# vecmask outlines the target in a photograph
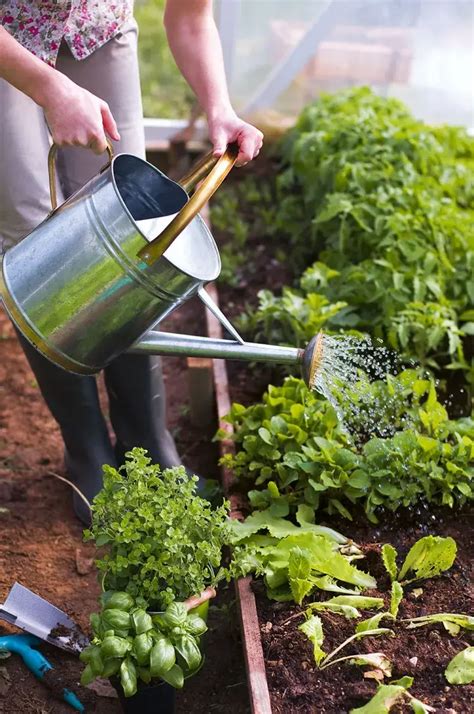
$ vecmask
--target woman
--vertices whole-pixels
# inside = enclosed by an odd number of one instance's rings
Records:
[[[137,25],[133,18],[133,0],[57,0],[53,2],[12,2],[5,0],[0,10],[0,252],[19,241],[46,217],[50,209],[47,170],[47,156],[51,139],[62,148],[58,154],[59,201],[68,197],[100,169],[108,136],[114,141],[116,151],[145,156],[137,54]],[[166,467],[181,463],[172,438],[166,427],[164,387],[159,359],[140,355],[122,355],[105,370],[111,423],[117,440],[113,446],[100,408],[95,378],[70,375],[47,361],[19,335],[21,343],[49,409],[60,426],[65,446],[67,473],[89,500],[101,489],[102,465],[121,463],[124,452],[136,445],[145,447],[155,461]],[[177,63],[206,114],[215,156],[222,155],[228,143],[236,141],[239,146],[238,164],[243,165],[258,154],[263,137],[259,130],[237,117],[231,105],[227,91],[220,42],[212,14],[212,0],[167,0],[164,18],[169,44]],[[74,496],[75,513],[87,523],[89,515],[81,500]]]

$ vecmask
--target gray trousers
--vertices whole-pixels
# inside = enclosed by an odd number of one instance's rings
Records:
[[[122,355],[103,371],[108,394],[110,419],[117,440],[113,446],[100,406],[95,378],[72,375],[57,367],[39,354],[20,334],[20,342],[36,377],[39,387],[50,410],[60,427],[65,445],[66,465],[71,478],[90,500],[102,485],[102,464],[121,464],[124,452],[135,446],[142,446],[148,450],[154,461],[165,467],[179,464],[180,460],[172,438],[166,428],[165,391],[159,358],[139,355]],[[51,140],[42,110],[33,101],[4,81],[0,79],[0,252],[19,241],[46,217],[50,209],[47,167],[47,157]],[[75,61],[65,44],[61,49],[56,68],[81,86],[107,101],[116,120],[122,140],[114,145],[115,153],[130,153],[144,157],[145,153],[137,53],[137,28],[135,20],[126,23],[119,34],[85,60]],[[87,149],[71,147],[59,150],[57,168],[59,184],[58,203],[79,188],[104,165],[104,157],[97,156]],[[76,496],[75,505],[78,516],[88,520],[81,501]]]

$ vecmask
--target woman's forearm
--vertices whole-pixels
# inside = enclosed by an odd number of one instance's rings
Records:
[[[221,43],[212,13],[212,0],[167,0],[164,19],[170,48],[179,68],[196,95],[201,106],[207,115],[210,139],[213,144],[215,157],[222,155],[227,145],[236,142],[239,148],[237,164],[243,165],[255,157],[262,146],[263,134],[255,127],[239,118],[233,110],[229,97],[225,74]]]
[[[0,77],[27,95],[38,104],[43,105],[43,96],[47,93],[49,85],[54,81],[55,70],[36,57],[13,38],[4,28],[0,26]]]
[[[228,93],[220,40],[213,16],[211,0],[168,0],[166,7],[164,20],[169,44],[177,65],[196,95],[201,106],[208,116],[218,112],[229,113],[233,112]]]

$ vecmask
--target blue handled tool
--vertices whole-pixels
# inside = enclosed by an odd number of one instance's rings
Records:
[[[43,680],[45,674],[54,668],[49,662],[36,648],[41,644],[41,640],[35,636],[30,634],[15,634],[0,637],[0,650],[11,652],[18,654],[22,657],[24,663],[33,673],[38,679]],[[68,689],[63,688],[63,697],[66,702],[75,709],[80,712],[85,712],[84,707],[75,694]]]

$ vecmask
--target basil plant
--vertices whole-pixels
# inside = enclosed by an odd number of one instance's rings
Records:
[[[172,602],[164,612],[154,614],[146,611],[147,603],[141,598],[134,598],[126,592],[108,591],[101,596],[101,611],[91,615],[93,638],[90,645],[82,651],[80,658],[85,665],[80,682],[85,686],[98,677],[118,677],[126,697],[131,697],[136,693],[139,680],[148,685],[154,679],[161,680],[178,689],[183,687],[184,679],[198,671],[202,662],[199,637],[207,630],[206,622],[197,614],[189,611],[183,602]]]

